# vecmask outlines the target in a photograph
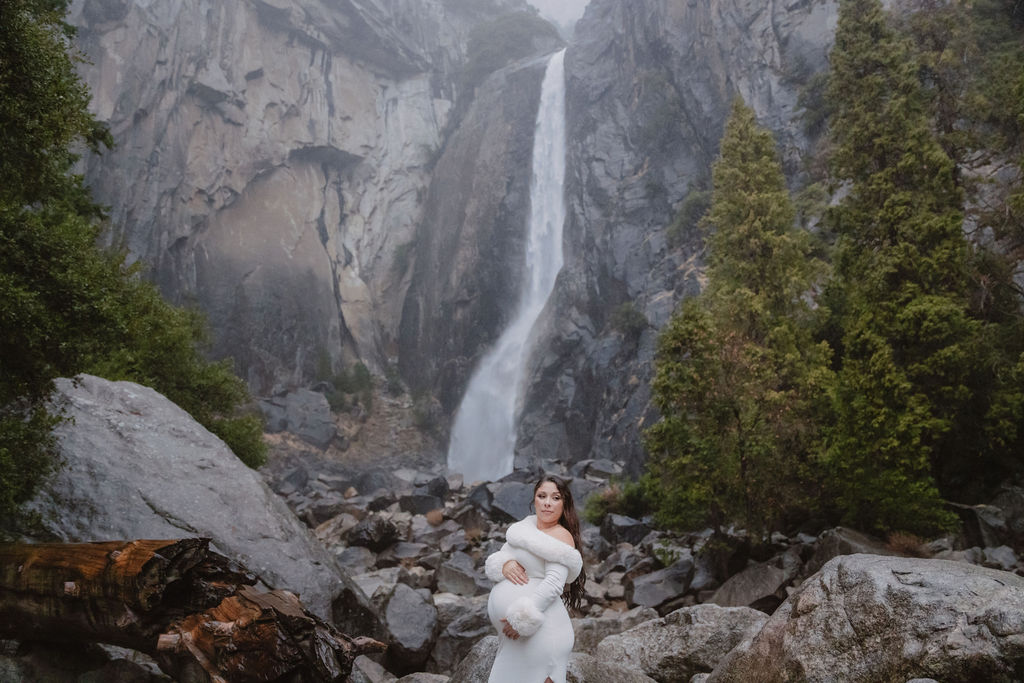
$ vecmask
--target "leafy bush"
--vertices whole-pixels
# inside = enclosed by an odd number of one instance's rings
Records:
[[[609,321],[613,328],[619,331],[628,339],[636,339],[650,324],[646,316],[637,308],[633,302],[625,302],[616,307],[611,313]]]
[[[640,518],[650,513],[651,507],[647,498],[645,486],[642,482],[634,481],[612,481],[607,488],[588,497],[584,507],[583,516],[590,523],[599,526],[608,514],[618,514],[636,518]]]

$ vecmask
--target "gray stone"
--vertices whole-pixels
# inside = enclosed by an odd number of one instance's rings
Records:
[[[574,652],[570,656],[567,668],[566,683],[654,683],[652,679],[636,669],[628,668],[618,663],[613,662],[601,661],[584,653]]]
[[[387,671],[383,666],[364,655],[361,655],[354,660],[350,679],[351,683],[394,683],[397,679],[394,675]]]
[[[1014,574],[958,562],[857,554],[838,557],[827,563],[820,572],[804,581],[775,612],[755,638],[733,650],[713,672],[710,681],[787,681],[791,671],[801,671],[801,679],[810,683],[834,681],[837,671],[850,680],[905,680],[924,675],[942,681],[990,681],[1019,679],[1024,672],[1021,644],[1024,638],[1024,579]]]
[[[26,510],[38,512],[45,531],[64,542],[112,539],[210,537],[214,549],[243,563],[269,585],[299,593],[304,604],[320,617],[331,618],[331,603],[354,585],[333,558],[254,471],[243,464],[223,442],[156,391],[133,383],[113,382],[84,374],[76,384],[64,378],[57,381],[58,395],[67,398],[68,420],[55,430],[64,466],[47,479]]]
[[[462,552],[455,551],[449,559],[443,562],[436,572],[437,590],[441,592],[447,592],[465,596],[473,596],[488,591],[483,585],[484,578],[480,572],[476,570],[473,560],[470,556]]]
[[[783,597],[779,595],[786,581],[786,574],[783,570],[768,563],[760,563],[748,567],[741,572],[729,578],[712,596],[709,602],[725,607],[754,607],[770,613],[781,602]]]
[[[405,584],[399,583],[394,586],[387,600],[385,611],[385,621],[388,631],[388,642],[387,659],[392,670],[401,671],[415,670],[423,664],[429,656],[437,623],[437,611],[432,602]]]
[[[492,514],[500,521],[508,522],[517,521],[531,514],[530,505],[533,499],[533,485],[512,481],[493,483],[494,496],[491,504]]]
[[[299,389],[287,394],[284,399],[287,424],[287,430],[295,434],[307,442],[321,449],[326,449],[337,432],[337,428],[327,400],[323,394],[305,389]]]
[[[837,556],[861,553],[880,555],[897,555],[880,540],[849,528],[838,527],[822,532],[814,544],[814,552],[806,567],[806,572],[810,574],[817,572],[825,563]]]
[[[497,635],[489,635],[478,641],[469,652],[452,672],[451,679],[460,683],[487,683],[491,667],[496,656],[499,644]]]
[[[425,514],[431,511],[444,508],[444,501],[439,497],[430,494],[417,492],[400,497],[398,501],[401,510],[407,512],[415,514]]]
[[[625,542],[635,546],[639,544],[651,530],[647,525],[640,521],[627,516],[615,514],[608,514],[601,525],[601,533],[603,537],[613,543],[620,543]]]
[[[445,610],[445,617],[455,617],[446,623],[442,620],[441,630],[432,649],[430,659],[431,668],[440,671],[450,671],[469,654],[475,644],[482,638],[494,634],[494,628],[488,617],[486,597],[480,596],[462,603],[459,613],[454,614],[449,610]],[[438,606],[439,620],[443,609]]]
[[[762,612],[743,607],[727,608],[714,605],[696,605],[677,610],[662,618],[643,623],[618,635],[608,636],[598,645],[595,656],[603,662],[614,662],[640,670],[656,680],[667,683],[687,680],[695,674],[711,672],[728,651],[740,643],[756,634],[768,619]]]
[[[692,558],[686,557],[670,566],[654,572],[636,577],[625,584],[625,599],[630,606],[639,606],[656,608],[686,593],[689,585],[689,581],[694,572],[694,563]]]
[[[351,546],[345,548],[336,555],[338,563],[347,571],[352,575],[366,573],[374,567],[376,560],[376,555],[367,548],[359,546]]]
[[[398,683],[449,683],[450,677],[440,674],[421,672],[415,672],[398,679]]]
[[[608,636],[620,633],[646,621],[650,621],[659,618],[656,610],[646,607],[636,607],[628,611],[619,613],[606,610],[601,617],[589,617],[572,620],[575,636],[574,651],[592,654],[599,643]]]
[[[379,552],[390,546],[398,540],[399,534],[398,529],[394,522],[380,514],[371,514],[354,526],[346,535],[346,539],[350,545],[363,546],[375,552]]]
[[[1018,557],[1011,547],[1005,545],[995,548],[983,548],[984,559],[982,563],[984,566],[1009,571],[1013,570],[1017,565],[1018,561]]]

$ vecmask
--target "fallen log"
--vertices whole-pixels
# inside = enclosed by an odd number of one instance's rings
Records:
[[[384,644],[368,638],[350,638],[304,609],[297,596],[287,591],[262,592],[253,587],[257,579],[242,566],[209,549],[209,539],[191,538],[175,540],[147,540],[68,544],[0,544],[0,639],[33,640],[56,642],[102,642],[130,648],[152,655],[167,674],[181,681],[252,682],[284,680],[343,681],[350,674],[353,659],[360,654],[384,649]]]

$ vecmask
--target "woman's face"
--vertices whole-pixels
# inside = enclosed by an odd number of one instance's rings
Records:
[[[557,486],[552,482],[545,480],[535,492],[534,505],[536,512],[539,521],[546,524],[557,524],[563,512],[563,501],[562,496],[559,492]]]

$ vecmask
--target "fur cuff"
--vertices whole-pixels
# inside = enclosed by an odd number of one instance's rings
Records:
[[[544,622],[545,618],[544,614],[537,608],[532,599],[525,597],[514,600],[509,607],[505,618],[512,627],[522,636],[532,636]]]
[[[497,583],[505,579],[502,573],[503,565],[510,560],[515,559],[511,553],[503,549],[488,556],[485,562],[485,575],[492,581]]]

